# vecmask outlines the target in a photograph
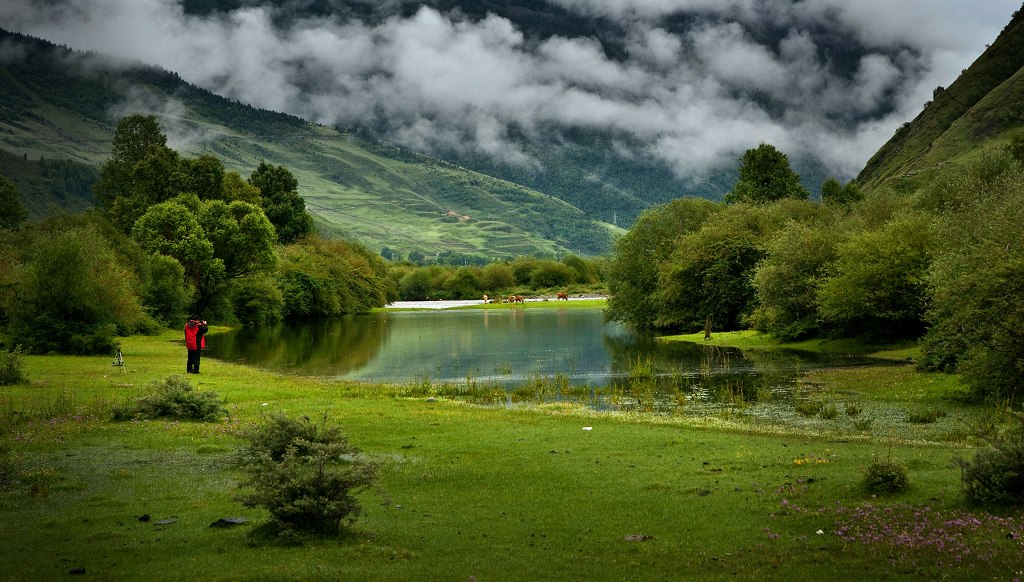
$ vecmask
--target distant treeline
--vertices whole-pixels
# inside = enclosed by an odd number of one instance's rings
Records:
[[[84,210],[93,205],[92,186],[99,176],[98,168],[70,160],[41,158],[37,159],[29,159],[25,156],[16,156],[5,151],[0,151],[0,175],[6,176],[21,194],[21,200],[28,211],[30,218],[41,218],[48,214],[59,210],[76,212]]]
[[[390,283],[397,291],[399,299],[411,301],[447,299],[480,299],[484,294],[496,298],[511,294],[552,294],[559,291],[574,292],[594,292],[603,291],[604,259],[586,259],[573,255],[567,255],[560,260],[531,257],[519,257],[514,260],[457,266],[449,264],[434,264],[419,266],[407,261],[392,264],[389,270]]]

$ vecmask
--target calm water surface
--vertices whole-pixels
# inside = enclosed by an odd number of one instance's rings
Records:
[[[687,378],[723,377],[734,383],[743,377],[794,376],[798,370],[861,363],[844,357],[776,350],[753,352],[676,342],[660,342],[615,323],[605,323],[601,309],[527,309],[432,311],[390,311],[328,320],[240,330],[211,338],[208,354],[216,358],[294,374],[369,381],[463,381],[492,382],[509,386],[539,377],[564,376],[573,385],[605,386],[627,379],[639,362],[650,362],[660,381],[685,382]]]

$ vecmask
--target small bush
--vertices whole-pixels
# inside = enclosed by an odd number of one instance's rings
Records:
[[[883,460],[875,457],[873,461],[866,469],[863,484],[867,492],[873,494],[891,494],[903,492],[908,488],[909,482],[905,466],[889,457]]]
[[[860,415],[863,411],[863,406],[858,402],[847,402],[845,406],[845,411],[848,416],[852,417]]]
[[[858,430],[865,431],[870,429],[874,420],[870,418],[861,418],[854,421],[853,424],[854,428]]]
[[[820,418],[827,420],[833,420],[837,418],[839,414],[837,407],[833,403],[827,406],[823,406],[819,413]]]
[[[796,412],[806,417],[811,417],[820,414],[824,408],[824,404],[822,402],[814,400],[803,400],[796,403],[794,406]]]
[[[314,423],[307,417],[292,419],[281,414],[273,415],[243,434],[248,443],[239,453],[239,462],[247,477],[239,485],[245,492],[237,498],[247,507],[261,507],[270,511],[272,527],[282,540],[295,541],[303,533],[330,535],[339,533],[343,523],[352,523],[362,510],[354,495],[374,484],[377,477],[377,466],[359,457],[359,450],[350,444],[338,425],[330,424],[326,412],[319,423]]]
[[[1016,506],[1024,505],[1024,418],[1018,417],[1018,426],[1008,429],[990,431],[980,435],[988,444],[978,449],[972,460],[957,459],[962,471],[961,480],[965,496],[968,502],[975,505],[993,505]]]
[[[7,386],[25,383],[29,380],[23,369],[23,352],[20,346],[17,346],[11,350],[4,352],[0,352],[0,385]]]
[[[114,420],[126,420],[144,418],[170,418],[187,420],[216,421],[228,413],[222,401],[214,391],[196,392],[187,379],[179,375],[173,375],[162,381],[154,382],[151,386],[155,389],[155,393],[139,398],[135,402],[116,407],[114,411]]]
[[[930,409],[932,410],[918,411],[909,411],[907,418],[908,422],[918,424],[928,424],[936,422],[938,419],[946,416],[946,412],[938,409]]]

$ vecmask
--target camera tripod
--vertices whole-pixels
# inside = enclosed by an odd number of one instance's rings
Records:
[[[113,362],[112,361],[112,366],[116,366],[120,368],[122,372],[126,372],[125,365],[121,349],[117,347],[115,358]]]

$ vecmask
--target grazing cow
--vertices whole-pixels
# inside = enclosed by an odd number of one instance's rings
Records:
[[[510,303],[523,303],[524,301],[524,296],[518,295],[512,295],[514,296],[509,296],[508,301]]]
[[[568,297],[567,293],[563,292],[558,292],[556,295],[556,300],[564,300],[568,301]]]

